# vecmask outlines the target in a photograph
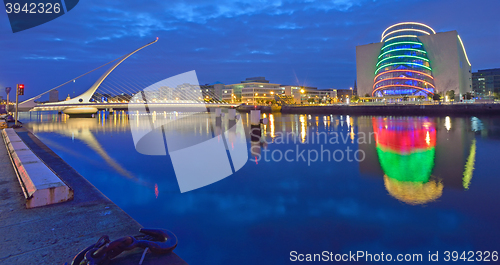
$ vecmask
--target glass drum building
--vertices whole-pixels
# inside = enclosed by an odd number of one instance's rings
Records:
[[[380,42],[356,46],[356,66],[358,95],[367,100],[391,102],[432,100],[433,96],[438,93],[444,99],[447,92],[453,90],[456,97],[448,100],[459,100],[460,96],[472,90],[472,83],[471,64],[467,56],[462,40],[456,31],[437,32],[429,26],[418,22],[402,22],[390,26],[383,31]]]
[[[432,28],[424,24],[412,22],[405,22],[396,24],[389,27],[383,32],[381,41],[383,45],[380,52],[376,66],[372,96],[376,97],[391,96],[421,96],[428,97],[434,95],[435,91],[434,81],[431,64],[423,43],[418,38],[418,36],[436,34]]]

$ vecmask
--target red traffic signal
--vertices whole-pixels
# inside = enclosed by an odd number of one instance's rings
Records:
[[[17,84],[18,94],[19,95],[24,95],[24,84]]]

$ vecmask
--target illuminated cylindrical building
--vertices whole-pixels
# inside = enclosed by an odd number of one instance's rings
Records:
[[[431,64],[424,46],[418,37],[424,35],[437,34],[432,28],[422,23],[410,22],[405,22],[393,25],[389,27],[383,32],[381,41],[383,44],[377,61],[372,96],[376,97],[397,96],[422,96],[426,98],[433,95],[436,92]]]

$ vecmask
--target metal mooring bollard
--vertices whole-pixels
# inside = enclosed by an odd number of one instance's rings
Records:
[[[222,118],[224,115],[221,111],[221,109],[220,108],[216,108],[215,111],[215,120],[216,126],[221,126],[222,122]]]
[[[240,118],[239,115],[236,114],[236,109],[229,109],[228,112],[228,128],[233,128],[236,124],[237,120]]]
[[[255,141],[260,142],[262,135],[261,124],[267,124],[268,121],[267,118],[262,119],[260,118],[261,114],[260,115],[260,110],[251,110],[250,113],[251,132],[250,133],[251,137],[251,141],[253,142]]]

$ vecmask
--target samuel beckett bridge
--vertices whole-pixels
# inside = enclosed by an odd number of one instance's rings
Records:
[[[145,105],[150,108],[161,109],[167,111],[189,111],[191,108],[196,110],[220,107],[235,107],[236,105],[222,102],[213,89],[201,89],[194,71],[189,72],[165,79],[146,87],[129,84],[118,87],[107,87],[101,86],[107,77],[122,63],[128,58],[137,52],[157,42],[158,38],[155,40],[125,55],[107,63],[51,89],[46,91],[19,104],[19,109],[25,111],[56,111],[63,112],[70,115],[81,116],[91,115],[96,113],[100,110],[108,110],[111,112],[115,110],[125,110],[141,108]],[[65,101],[41,103],[35,101],[44,95],[63,86],[76,81],[76,80],[110,64],[112,64],[110,68],[101,76],[95,82],[92,86],[83,93]],[[106,94],[96,92],[99,88],[106,89]]]

